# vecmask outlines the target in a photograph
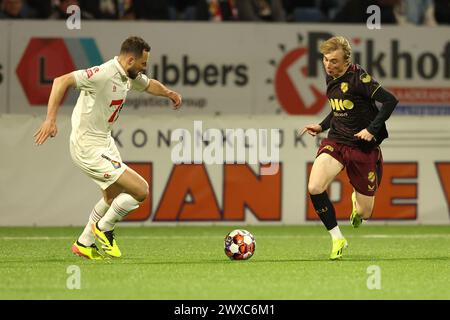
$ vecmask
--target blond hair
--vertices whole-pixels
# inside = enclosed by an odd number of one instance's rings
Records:
[[[345,37],[341,36],[336,36],[327,40],[320,45],[320,49],[319,49],[322,54],[326,54],[330,53],[339,49],[342,49],[344,54],[344,59],[349,65],[351,62],[352,54],[352,50],[351,46],[349,42]]]

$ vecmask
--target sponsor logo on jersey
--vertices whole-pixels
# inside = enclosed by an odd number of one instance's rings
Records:
[[[330,107],[331,105],[332,110],[337,111],[341,111],[353,109],[354,105],[352,101],[348,100],[336,99],[329,99]]]

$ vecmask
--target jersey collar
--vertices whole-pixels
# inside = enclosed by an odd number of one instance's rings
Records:
[[[123,78],[128,78],[128,77],[125,71],[121,65],[118,60],[118,58],[116,55],[113,60],[115,65],[122,77]]]

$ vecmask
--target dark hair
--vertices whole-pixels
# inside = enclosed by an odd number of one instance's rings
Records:
[[[120,54],[124,54],[131,53],[135,58],[139,58],[142,56],[142,52],[145,50],[150,52],[151,48],[148,43],[145,42],[142,38],[134,36],[130,36],[122,43],[120,51]]]

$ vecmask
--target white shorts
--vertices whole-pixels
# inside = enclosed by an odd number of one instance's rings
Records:
[[[89,137],[85,135],[75,142],[71,141],[70,144],[70,151],[73,162],[96,183],[97,183],[103,191],[116,181],[128,167],[125,163],[123,163],[119,152],[112,137],[108,137],[107,139],[93,137]]]

